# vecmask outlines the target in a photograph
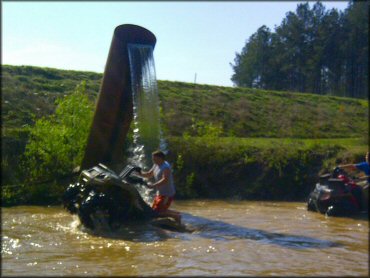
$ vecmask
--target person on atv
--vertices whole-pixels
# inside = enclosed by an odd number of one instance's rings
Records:
[[[370,183],[370,171],[369,156],[369,152],[367,152],[365,156],[365,162],[357,163],[358,164],[353,164],[339,165],[338,167],[342,169],[347,169],[352,171],[357,170],[364,172],[365,176],[360,178],[366,178],[368,183]]]
[[[176,211],[170,210],[168,209],[172,202],[176,191],[174,183],[170,164],[165,160],[165,154],[161,151],[156,151],[152,153],[153,167],[147,172],[140,172],[139,175],[145,178],[154,178],[155,183],[148,183],[148,188],[155,188],[157,192],[152,206],[153,210],[157,212],[159,216],[166,217],[170,217],[175,219],[179,223],[181,223],[181,215]]]
[[[365,179],[367,180],[367,184],[363,187],[352,183],[351,188],[351,192],[359,202],[361,204],[362,204],[363,197],[362,194],[363,188],[368,187],[370,182],[370,171],[369,156],[369,152],[367,152],[365,156],[365,162],[363,162],[355,164],[351,164],[339,165],[338,167],[341,169],[347,169],[351,171],[359,170],[360,171],[364,172],[365,176],[359,178],[361,179]],[[363,208],[363,205],[359,206]]]

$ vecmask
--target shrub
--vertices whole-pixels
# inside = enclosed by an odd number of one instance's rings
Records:
[[[67,96],[56,101],[57,106],[55,114],[37,120],[34,126],[30,128],[30,138],[26,148],[24,159],[24,164],[27,170],[27,180],[31,182],[48,179],[54,179],[58,177],[72,172],[73,169],[81,163],[93,114],[93,104],[88,98],[85,92],[85,83],[83,82],[76,88],[75,92]]]
[[[222,137],[212,140],[206,137],[189,137],[185,139],[178,137],[169,138],[171,153],[170,160],[175,161],[174,176],[179,198],[226,198],[280,200],[305,200],[315,184],[321,171],[330,171],[342,158],[349,162],[360,161],[366,149],[366,145],[362,145],[360,140],[310,140],[288,139],[254,139],[226,138]]]

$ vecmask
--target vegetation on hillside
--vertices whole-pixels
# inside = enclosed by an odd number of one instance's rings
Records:
[[[82,84],[78,86],[74,92],[66,97],[57,100],[57,106],[55,114],[38,119],[33,127],[29,128],[30,132],[24,155],[24,169],[27,173],[27,182],[32,182],[49,179],[71,173],[75,167],[81,165],[87,141],[87,137],[89,132],[92,121],[94,107],[92,102],[88,98],[86,94],[86,85],[84,81]]]
[[[74,91],[77,85],[84,81],[86,82],[86,89],[89,93],[90,99],[95,99],[98,94],[102,74],[89,72],[53,69],[51,68],[44,68],[29,66],[16,66],[2,65],[1,73],[2,89],[2,117],[3,129],[18,128],[34,124],[36,119],[54,113],[56,105],[55,101],[58,98],[66,96]]]
[[[315,185],[320,173],[329,172],[339,163],[351,161],[362,161],[367,148],[363,141],[356,139],[328,139],[324,140],[302,139],[237,138],[223,138],[206,136],[185,138],[177,137],[169,138],[171,154],[170,159],[174,163],[175,181],[179,186],[177,194],[178,198],[192,198],[196,197],[211,198],[226,198],[272,200],[305,200]]]
[[[340,161],[351,162],[362,157],[366,147],[368,135],[368,103],[364,100],[242,88],[233,88],[165,81],[158,81],[159,94],[161,101],[161,112],[162,128],[169,144],[170,155],[169,160],[174,166],[179,198],[205,197],[214,198],[233,197],[244,198],[301,200],[310,188],[320,169],[329,169]],[[3,66],[2,131],[2,194],[4,205],[38,203],[49,203],[58,200],[66,185],[56,178],[68,174],[80,163],[92,117],[94,102],[98,93],[102,74],[31,67]],[[84,80],[88,81],[83,85],[77,86]],[[57,89],[63,83],[64,90]],[[37,183],[47,179],[49,183]]]
[[[167,136],[179,136],[186,132],[193,133],[191,128],[193,121],[202,121],[222,126],[222,136],[251,137],[281,137],[304,138],[362,137],[367,131],[367,121],[360,119],[368,119],[368,101],[339,97],[320,96],[306,93],[283,92],[245,88],[236,88],[165,81],[158,81],[159,96],[161,101],[162,123]],[[70,94],[81,81],[86,80],[86,89],[91,100],[95,100],[98,93],[102,74],[86,72],[59,70],[26,66],[2,66],[2,107],[3,135],[7,133],[9,128],[20,128],[26,125],[34,125],[35,119],[54,113],[56,105],[55,101],[58,97]],[[56,90],[62,83],[65,91]],[[40,87],[41,82],[46,87]],[[54,84],[51,88],[47,84]]]
[[[27,143],[23,153],[18,157],[17,166],[18,164],[17,172],[22,173],[21,177],[17,178],[18,185],[14,185],[10,187],[3,186],[3,196],[9,204],[21,202],[32,203],[47,203],[54,199],[59,198],[65,189],[60,183],[56,182],[62,178],[70,176],[74,169],[81,164],[93,115],[94,106],[92,101],[88,99],[86,92],[86,83],[82,82],[72,93],[64,97],[58,98],[56,102],[57,106],[54,114],[37,119],[34,126],[25,129],[29,133]],[[2,167],[3,173],[14,173],[14,169],[8,164]]]
[[[366,120],[368,116],[368,102],[363,100],[297,93],[261,90],[246,88],[233,88],[174,82],[159,82],[159,91],[162,104],[162,120],[168,136],[181,136],[185,131],[193,135],[192,125],[194,121],[201,121],[223,127],[221,136],[284,138],[332,138],[363,137],[367,134],[368,124]]]
[[[260,27],[255,33],[250,36],[241,52],[236,54],[233,66],[234,72],[232,79],[237,86],[288,91],[307,92],[321,94],[362,98],[368,98],[368,83],[369,73],[368,69],[369,1],[350,1],[348,7],[342,13],[335,9],[327,10],[321,2],[316,2],[311,9],[308,2],[298,4],[295,12],[288,12],[280,25],[275,27],[274,32],[265,26]]]

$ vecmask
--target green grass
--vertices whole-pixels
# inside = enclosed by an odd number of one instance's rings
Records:
[[[177,91],[167,86],[160,87],[160,96],[162,100],[163,112],[163,121],[170,131],[168,135],[178,136],[190,130],[192,118],[211,123],[222,123],[224,131],[224,136],[248,137],[311,138],[333,138],[360,137],[367,133],[368,101],[354,99],[322,96],[296,93],[267,91],[238,88],[232,88],[201,85],[185,86]]]
[[[55,101],[58,97],[62,97],[72,92],[81,81],[86,80],[87,86],[87,90],[92,98],[96,98],[99,88],[102,74],[87,72],[61,70],[28,66],[16,66],[2,65],[2,128],[18,128],[27,125],[34,124],[35,118],[39,118],[53,113],[55,108]]]
[[[282,146],[287,147],[292,146],[300,146],[303,148],[308,148],[314,145],[324,145],[322,146],[339,145],[345,147],[358,147],[362,147],[366,146],[366,142],[361,138],[348,138],[330,139],[326,138],[322,139],[310,139],[288,138],[248,138],[226,137],[219,137],[214,139],[213,144],[226,145],[241,145],[259,147],[271,147]],[[205,139],[201,137],[193,137],[193,140],[197,141],[197,140],[201,141]]]
[[[194,84],[180,82],[158,81],[159,96],[161,101],[162,121],[162,127],[166,132],[166,136],[181,136],[185,131],[193,135],[191,129],[192,119],[209,123],[221,123],[223,128],[223,136],[249,137],[290,138],[331,138],[366,137],[368,133],[368,101],[356,99],[315,95],[302,93],[269,91],[246,88],[239,88]],[[2,67],[2,112],[3,128],[15,128],[33,124],[35,119],[53,113],[55,106],[55,98],[71,93],[81,81],[87,80],[87,91],[92,99],[96,99],[99,90],[102,74],[89,72],[61,70],[26,66],[6,66]]]
[[[333,139],[292,139],[240,138],[172,137],[168,139],[171,152],[170,159],[174,165],[175,177],[179,198],[194,198],[198,197],[217,198],[229,198],[283,200],[305,200],[317,181],[319,174],[331,171],[337,164],[358,161],[362,161],[368,146],[360,139],[353,138]]]
[[[351,162],[363,160],[363,154],[367,150],[369,131],[368,123],[369,113],[367,100],[338,97],[292,92],[285,92],[217,86],[158,80],[161,117],[161,127],[169,143],[170,161],[174,163],[176,183],[178,187],[179,197],[184,198],[209,197],[209,198],[238,196],[242,198],[272,199],[276,198],[293,200],[304,198],[320,172],[329,170],[339,162]],[[71,93],[81,81],[86,81],[86,90],[91,100],[96,100],[103,74],[99,73],[24,66],[2,65],[2,170],[3,184],[19,184],[22,180],[22,170],[19,166],[19,160],[24,151],[28,138],[28,127],[33,126],[37,119],[55,113],[55,100]],[[20,201],[28,186],[16,193],[7,187],[5,192],[8,199],[17,202],[14,194],[18,194]],[[212,129],[217,136],[212,135]]]

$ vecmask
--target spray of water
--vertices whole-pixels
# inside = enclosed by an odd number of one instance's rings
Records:
[[[155,150],[160,149],[166,153],[167,147],[160,128],[160,123],[159,102],[158,91],[153,54],[153,47],[149,45],[129,44],[128,48],[131,76],[131,81],[133,101],[133,125],[133,143],[129,150],[130,155],[128,161],[130,163],[139,166],[144,169],[148,170],[151,165],[151,153]],[[138,188],[145,201],[151,200],[149,189]]]

